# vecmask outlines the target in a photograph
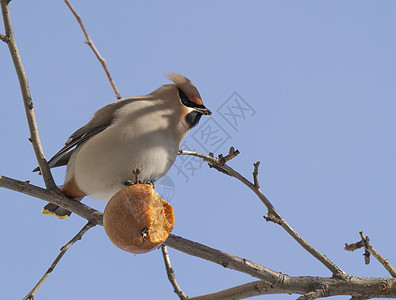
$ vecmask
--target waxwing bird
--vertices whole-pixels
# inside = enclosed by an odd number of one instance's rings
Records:
[[[71,135],[62,149],[52,157],[48,163],[50,168],[67,165],[66,177],[61,190],[65,194],[78,200],[87,195],[104,200],[108,200],[116,193],[124,188],[127,182],[135,178],[133,171],[140,168],[139,179],[144,182],[152,182],[166,174],[174,162],[181,142],[191,128],[197,125],[202,115],[210,115],[211,111],[204,106],[200,95],[194,84],[187,78],[179,74],[169,73],[168,78],[174,83],[162,86],[148,95],[121,99],[107,105],[96,112],[88,123]],[[72,213],[56,205],[50,203],[43,208],[42,212],[60,218],[66,218]]]

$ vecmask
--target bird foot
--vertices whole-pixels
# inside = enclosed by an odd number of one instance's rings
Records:
[[[141,172],[141,168],[136,168],[138,169],[133,170],[133,174],[135,175],[135,179],[134,181],[130,180],[125,181],[124,184],[124,185],[129,186],[136,184],[139,184],[143,182],[140,180],[139,179],[139,175]]]

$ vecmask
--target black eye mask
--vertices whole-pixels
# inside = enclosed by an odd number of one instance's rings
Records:
[[[198,104],[190,100],[180,88],[178,88],[179,94],[180,99],[182,104],[188,107],[193,108],[205,108],[205,106],[201,104]]]

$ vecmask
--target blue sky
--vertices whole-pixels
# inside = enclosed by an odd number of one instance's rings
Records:
[[[390,1],[258,1],[118,1],[104,6],[95,1],[71,2],[81,16],[91,37],[106,60],[122,96],[144,95],[168,82],[164,74],[170,71],[184,74],[196,84],[206,105],[215,113],[186,137],[184,146],[203,152],[225,153],[231,145],[242,153],[229,164],[250,179],[254,161],[261,161],[259,179],[263,191],[286,220],[308,241],[345,271],[356,276],[389,276],[375,260],[365,267],[362,252],[350,253],[343,250],[344,243],[358,241],[360,229],[370,236],[373,246],[396,265],[396,245],[392,230],[396,225],[395,211],[396,149],[396,57],[396,2]],[[41,1],[13,0],[10,5],[15,34],[29,80],[43,146],[48,159],[59,150],[69,135],[88,121],[93,112],[115,99],[100,65],[84,41],[81,30],[63,1]],[[207,245],[254,261],[277,271],[291,275],[331,276],[326,269],[292,240],[279,226],[264,221],[266,209],[250,191],[235,180],[189,158],[179,157],[160,188],[168,188],[168,197],[175,211],[176,221],[173,233]],[[68,252],[37,294],[38,299],[176,299],[165,273],[160,250],[135,257],[112,246],[101,226],[91,230]],[[33,287],[66,242],[86,223],[76,215],[64,221],[41,215],[42,201],[1,188],[0,238],[3,242],[0,256],[2,292],[3,299],[20,299]],[[0,174],[44,186],[41,178],[30,171],[37,165],[31,146],[17,79],[6,45],[0,44],[0,84],[1,167]],[[254,280],[248,276],[169,249],[178,282],[187,295],[194,296],[217,291]],[[236,101],[250,109],[231,126],[223,108],[235,106]],[[83,202],[103,211],[105,203],[86,198]],[[53,170],[57,183],[63,184],[64,168]],[[296,299],[293,295],[258,297],[264,299]],[[217,133],[208,139],[208,130]]]

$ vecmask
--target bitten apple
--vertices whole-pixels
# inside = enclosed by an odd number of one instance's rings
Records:
[[[174,214],[172,206],[158,195],[151,184],[135,184],[125,188],[113,196],[109,201],[105,209],[103,220],[105,232],[113,244],[125,251],[137,254],[141,253],[145,253],[159,247],[168,237],[174,226]]]

